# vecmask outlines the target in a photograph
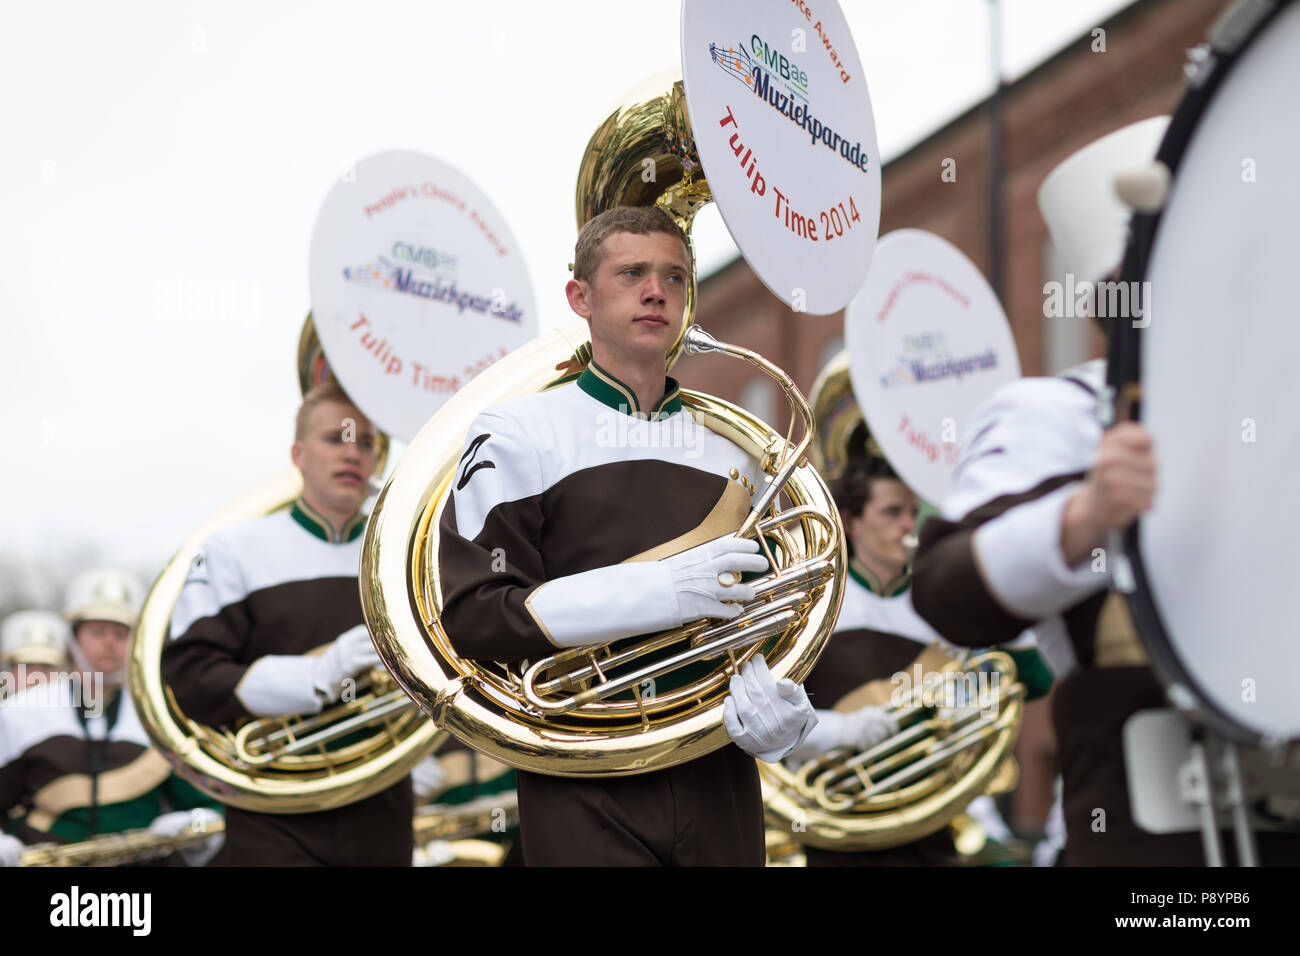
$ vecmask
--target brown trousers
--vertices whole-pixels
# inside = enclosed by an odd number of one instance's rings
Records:
[[[565,778],[518,771],[517,780],[524,858],[527,866],[762,866],[765,861],[763,813],[755,760],[731,744],[704,757],[664,770],[629,777],[607,778]]]
[[[412,861],[414,800],[409,779],[356,803],[317,813],[295,814],[262,814],[226,807],[226,841],[210,866],[380,866],[409,867]]]

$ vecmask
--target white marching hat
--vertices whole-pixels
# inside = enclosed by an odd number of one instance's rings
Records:
[[[0,661],[15,664],[40,664],[52,666],[66,665],[71,629],[61,616],[51,611],[39,610],[23,610],[7,616],[0,627]]]
[[[1069,156],[1048,174],[1038,191],[1038,204],[1053,242],[1064,261],[1066,271],[1081,281],[1099,281],[1121,263],[1124,253],[1131,210],[1116,190],[1116,178],[1138,169],[1150,169],[1160,142],[1169,122],[1169,116],[1157,116],[1123,127],[1096,140]]]
[[[84,621],[93,620],[113,621],[129,627],[133,626],[142,603],[143,588],[133,576],[119,569],[103,567],[89,570],[77,576],[69,585],[63,618],[74,626]]]

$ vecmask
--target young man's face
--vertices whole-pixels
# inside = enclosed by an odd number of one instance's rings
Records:
[[[855,555],[866,564],[875,568],[888,569],[896,577],[907,564],[911,555],[903,543],[903,537],[914,533],[919,512],[918,497],[901,481],[889,478],[875,478],[871,480],[869,498],[860,515],[850,517],[846,524],[846,530],[852,542]]]
[[[377,456],[375,428],[359,410],[349,404],[326,400],[311,411],[303,439],[294,442],[291,453],[293,463],[302,472],[304,493],[313,507],[350,515],[359,511],[369,493],[368,482],[375,468]]]
[[[685,247],[679,238],[665,233],[636,234],[617,231],[602,242],[603,259],[592,280],[570,280],[566,290],[572,309],[590,322],[593,347],[618,360],[635,362],[663,358],[679,333],[684,313],[690,276]]]
[[[125,664],[129,641],[130,630],[126,625],[113,621],[88,620],[77,624],[75,635],[85,657],[94,672],[111,673],[121,670]]]

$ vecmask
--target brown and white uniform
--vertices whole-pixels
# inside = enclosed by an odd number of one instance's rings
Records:
[[[211,801],[171,773],[171,766],[153,749],[125,688],[99,699],[69,678],[33,685],[0,704],[0,813],[5,817],[2,827],[27,844],[81,842],[100,835],[146,828],[162,813],[213,805]]]
[[[224,529],[205,543],[190,572],[171,622],[172,639],[163,653],[162,674],[186,716],[210,726],[228,725],[251,715],[241,698],[241,684],[252,663],[268,658],[260,667],[276,667],[276,658],[308,654],[363,621],[357,581],[364,515],[337,531],[300,499],[290,509]],[[303,814],[264,814],[226,807],[226,843],[211,865],[410,865],[413,847],[413,795],[408,778],[384,791],[343,807]],[[285,680],[294,676],[286,666]]]
[[[672,378],[667,380],[665,397],[645,418],[627,414],[639,411],[633,391],[593,365],[574,382],[493,406],[473,422],[443,517],[440,562],[445,603],[443,622],[456,651],[468,659],[533,660],[557,650],[528,601],[549,580],[617,564],[649,552],[672,553],[736,530],[751,504],[741,479],[754,483],[758,466],[738,446],[695,423]],[[623,778],[575,779],[519,771],[518,790],[525,861],[530,865],[607,864],[681,865],[696,864],[762,865],[764,858],[762,807],[755,760],[730,743],[705,757],[665,770]],[[669,601],[670,595],[599,593],[559,612],[617,621],[641,603]]]
[[[1130,807],[1122,735],[1123,724],[1137,711],[1166,706],[1164,691],[1153,672],[1122,597],[1111,589],[1105,553],[1095,552],[1078,567],[1066,567],[1059,547],[1063,509],[1095,462],[1102,431],[1095,410],[1105,365],[1097,360],[1062,378],[1028,378],[1004,386],[976,413],[939,515],[925,522],[914,567],[913,598],[917,611],[950,641],[971,647],[1009,639],[1031,625],[1057,680],[1051,709],[1059,746],[1067,836],[1066,861],[1071,865],[1201,865],[1204,861],[1199,833],[1156,835],[1137,828]],[[1265,863],[1270,852],[1260,843]]]

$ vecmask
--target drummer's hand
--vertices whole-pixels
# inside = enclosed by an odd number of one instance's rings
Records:
[[[1137,422],[1123,422],[1106,431],[1100,443],[1097,462],[1088,474],[1083,486],[1068,502],[1063,515],[1061,539],[1062,553],[1068,566],[1075,566],[1085,559],[1095,547],[1103,545],[1110,532],[1123,529],[1152,507],[1156,486],[1156,466],[1150,433]]]

